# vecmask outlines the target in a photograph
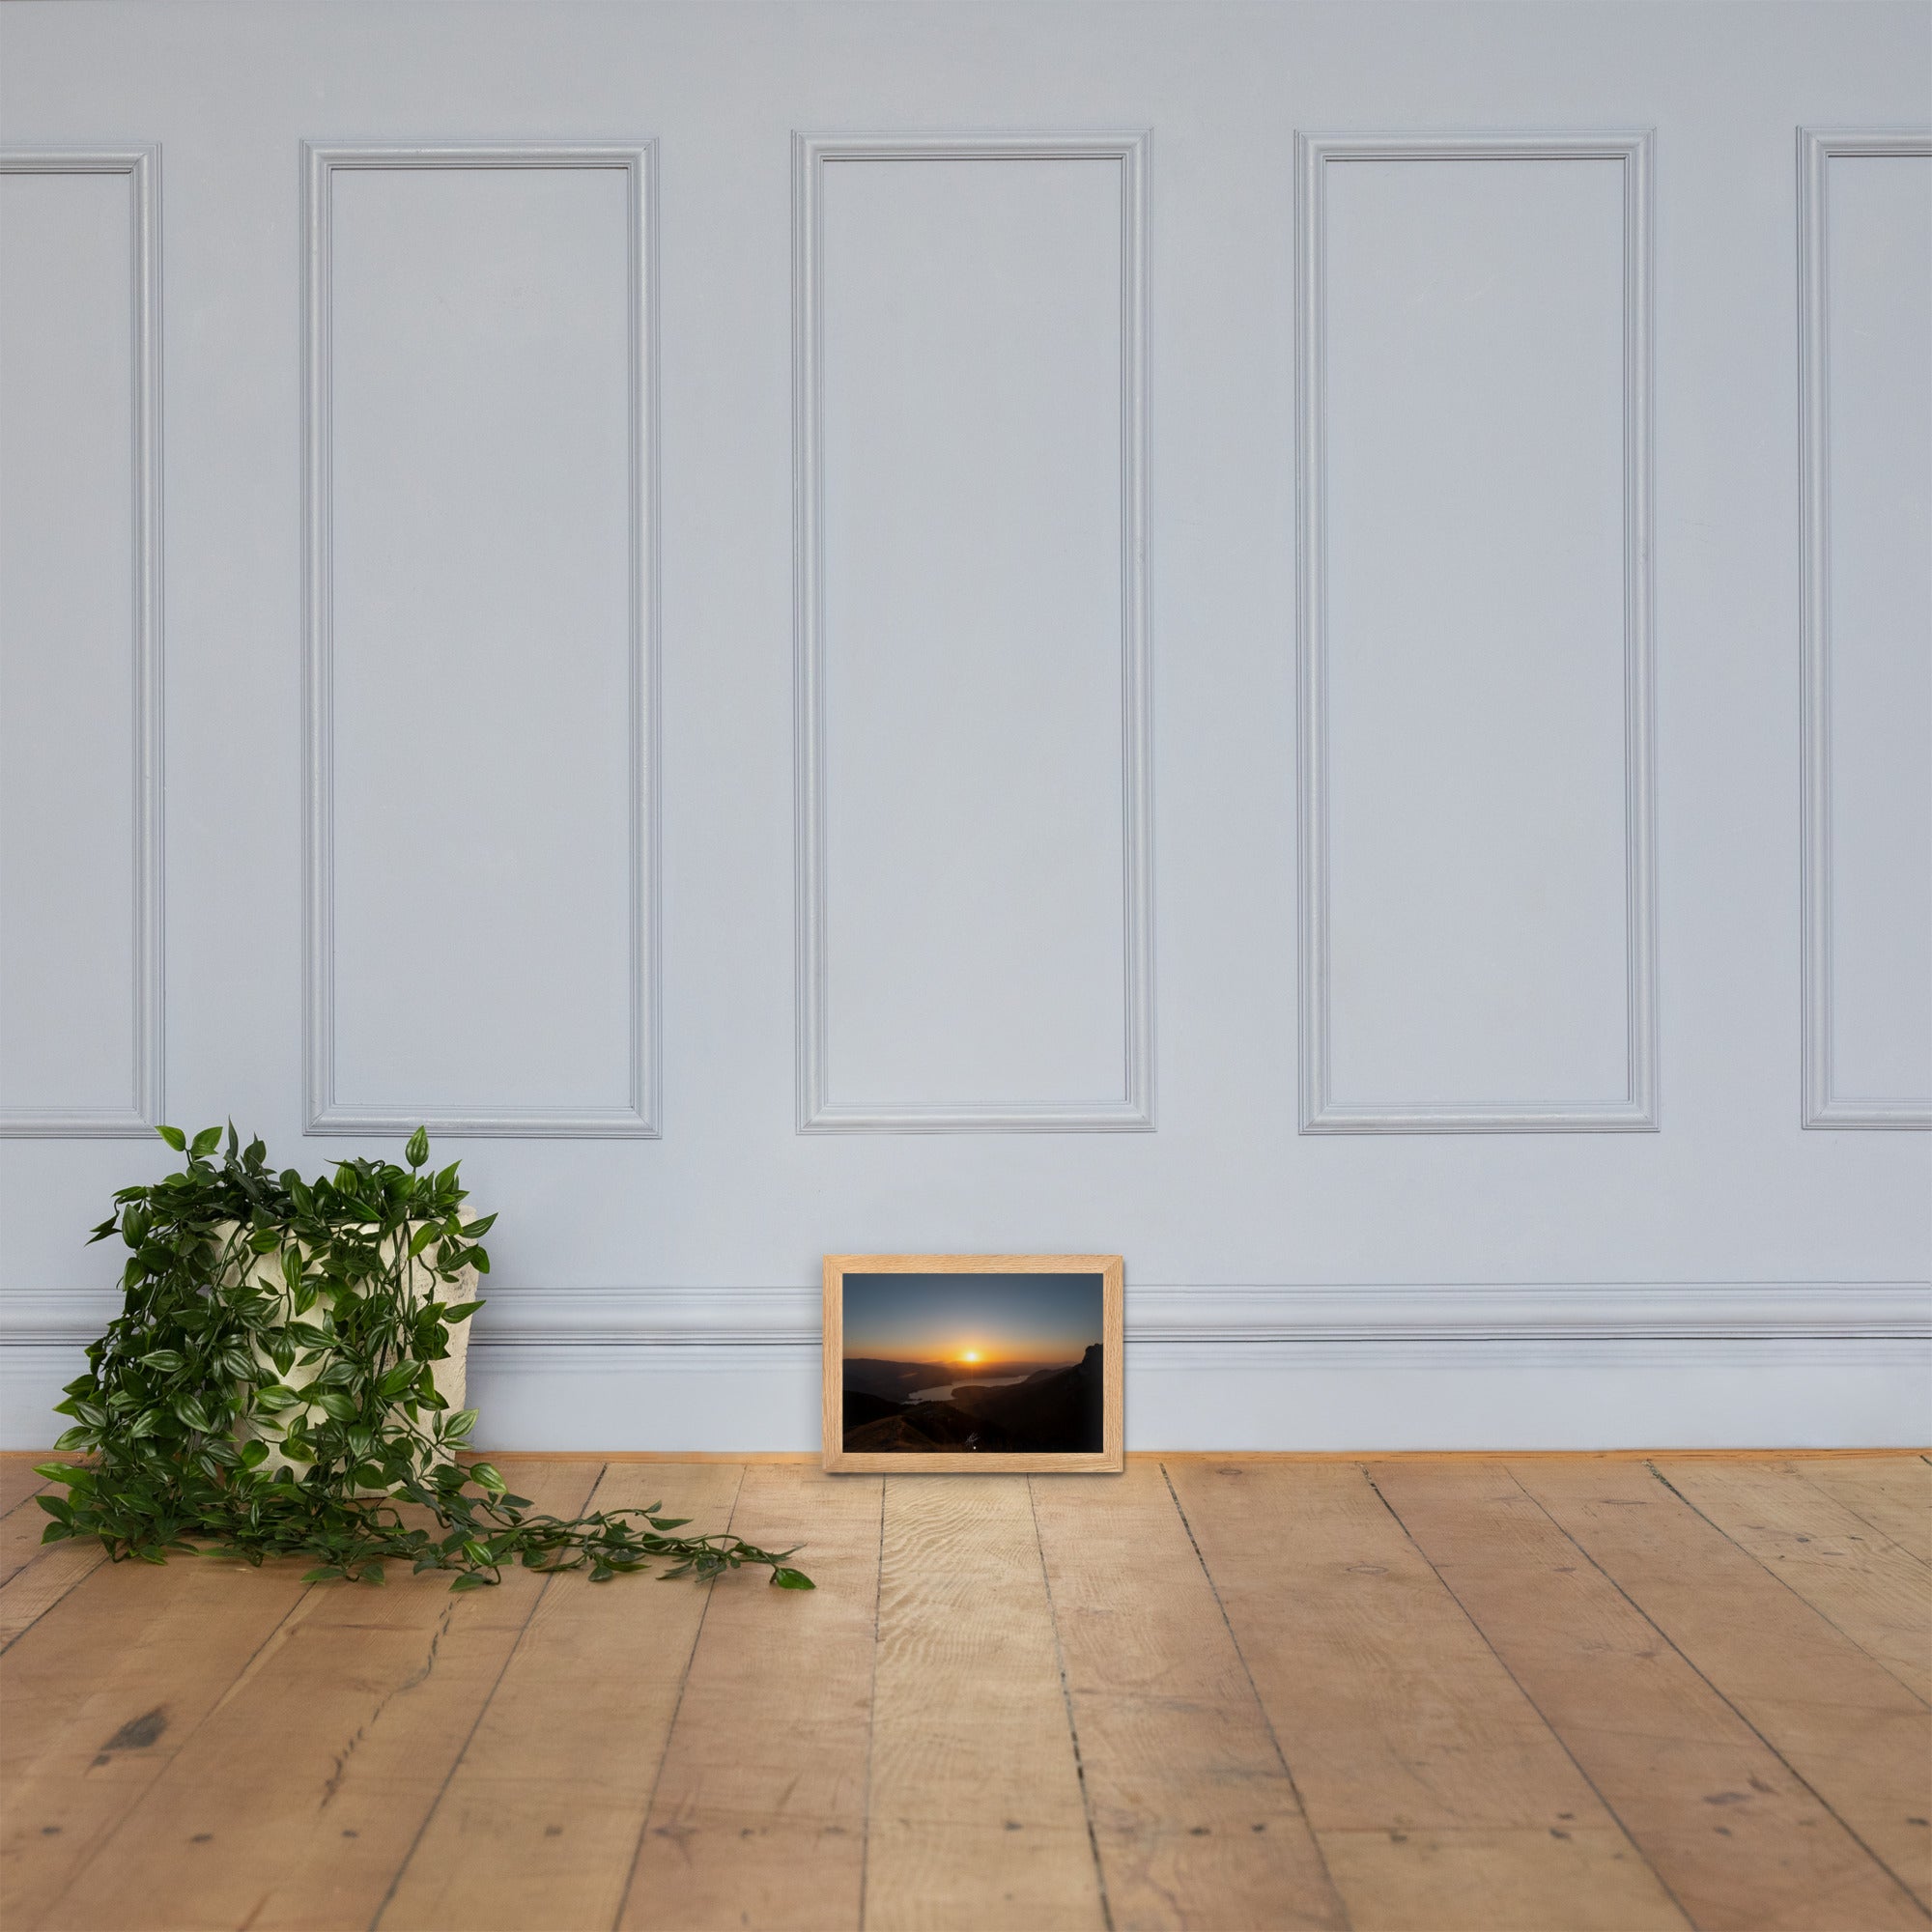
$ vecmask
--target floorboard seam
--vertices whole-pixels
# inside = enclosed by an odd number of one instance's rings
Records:
[[[667,1761],[669,1755],[690,1676],[719,1580],[715,1576],[705,1584],[706,1597],[679,1678],[677,1691],[653,1777],[611,1931],[621,1926],[637,1876]],[[729,1536],[745,1480],[745,1465],[740,1466],[724,1532]]]
[[[46,1492],[51,1484],[43,1481],[18,1498],[15,1503],[0,1514],[0,1521],[8,1519],[18,1510],[22,1510],[38,1496]]]
[[[886,1503],[891,1477],[880,1477],[878,1543],[872,1620],[872,1645],[868,1690],[867,1747],[861,1837],[861,1862],[858,1927],[864,1932],[867,1912],[871,1811],[873,1747],[876,1726],[877,1684],[883,1578],[883,1559]]]
[[[1035,1527],[1036,1545],[1054,1639],[1055,1656],[1065,1708],[1105,1932],[1114,1932],[1114,1924],[1084,1764],[1049,1573],[1039,1528],[1034,1476],[1026,1477],[1030,1512]]]
[[[1830,1613],[1815,1604],[1757,1554],[1736,1539],[1719,1522],[1673,1484],[1655,1463],[1646,1463],[1650,1473],[1664,1489],[1708,1524],[1766,1575],[1772,1577],[1800,1603],[1821,1618],[1839,1635],[1887,1675],[1922,1708],[1932,1709],[1923,1696],[1893,1670],[1888,1661],[1873,1652],[1849,1632],[1845,1631]]]
[[[1511,1480],[1532,1505],[1687,1666],[1751,1733],[1795,1780],[1899,1889],[1902,1894],[1929,1919],[1932,1914],[1906,1884],[1780,1750],[1598,1560],[1510,1471]]]
[[[1788,1472],[1804,1484],[1806,1488],[1829,1503],[1852,1516],[1889,1548],[1912,1562],[1932,1570],[1932,1565],[1916,1550],[1902,1543],[1882,1525],[1871,1520],[1861,1509],[1817,1485],[1801,1468],[1790,1468]]]
[[[173,1748],[165,1764],[109,1829],[99,1844],[93,1848],[45,1909],[50,1915],[100,1858],[171,1770],[183,1750],[227,1701],[228,1690],[224,1690]],[[240,1666],[229,1689],[245,1677],[263,1652],[272,1643],[312,1595],[316,1585],[305,1587]],[[100,1565],[85,1574],[94,1575]]]
[[[1160,1463],[1161,1475],[1210,1592],[1212,1598],[1292,1795],[1308,1833],[1309,1839],[1346,1932],[1351,1932],[1352,1922],[1346,1897],[1333,1879],[1325,1854],[1264,1700],[1261,1696],[1250,1666],[1219,1591],[1166,1466]]]
[[[0,1647],[0,1657],[7,1653],[65,1601],[84,1581],[102,1568],[107,1559],[104,1552],[93,1562],[82,1568],[64,1589],[39,1611]],[[32,1559],[6,1581],[10,1585],[25,1575],[32,1566]],[[52,1545],[43,1547],[49,1550],[62,1546]]]
[[[1381,1491],[1366,1465],[1362,1471],[1365,1482],[1463,1615],[1598,1800],[1635,1854],[1690,1926],[1695,1927],[1698,1921],[1660,1871],[1636,1836],[1503,1656]]]
[[[369,1932],[376,1932],[428,1831],[470,1746],[530,1628],[540,1605],[555,1577],[547,1574],[531,1600],[529,1608],[486,1695],[481,1700],[462,1746],[453,1757],[431,1804],[427,1806],[405,1855],[400,1859],[374,1915],[369,1922]],[[586,1505],[602,1479],[601,1469],[585,1497]]]

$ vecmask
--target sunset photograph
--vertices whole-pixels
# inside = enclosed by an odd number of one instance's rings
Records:
[[[1102,1272],[979,1272],[954,1269],[931,1272],[850,1272],[843,1274],[838,1312],[840,1335],[839,1444],[848,1455],[1096,1457],[1105,1447],[1107,1276]]]

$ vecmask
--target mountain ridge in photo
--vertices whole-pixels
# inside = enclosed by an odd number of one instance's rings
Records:
[[[1017,1383],[1008,1378],[1017,1364],[981,1364],[967,1372],[951,1363],[903,1364],[860,1357],[847,1362],[843,1402],[844,1448],[850,1453],[1097,1453],[1103,1446],[1103,1349],[1094,1342],[1075,1364],[1035,1367]],[[916,1402],[898,1400],[880,1385],[911,1392],[952,1385],[950,1399]],[[888,1378],[880,1371],[911,1371],[917,1379]]]

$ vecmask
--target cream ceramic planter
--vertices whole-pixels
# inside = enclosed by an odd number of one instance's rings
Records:
[[[448,1327],[448,1355],[431,1365],[433,1384],[452,1412],[466,1406],[467,1358],[470,1321],[466,1321]],[[419,1260],[405,1263],[410,1286],[418,1303],[440,1298],[452,1307],[476,1299],[480,1277],[474,1266],[465,1266],[453,1280],[442,1280]],[[226,1267],[221,1278],[224,1287],[254,1286],[278,1298],[286,1308],[291,1301],[277,1249],[262,1256],[245,1253]],[[265,1351],[255,1349],[256,1360],[287,1388],[298,1392],[311,1384],[327,1366],[326,1360],[304,1366],[295,1364],[286,1375],[278,1373]],[[423,1224],[411,1222],[379,1250],[385,1263],[394,1260],[398,1244],[408,1242]],[[308,1423],[325,1419],[318,1404],[280,1411],[278,1425],[299,1417]],[[213,1237],[224,1248],[242,1232],[241,1223],[227,1222],[215,1226]],[[276,1446],[280,1438],[248,1422],[242,1429],[242,1439],[264,1439]],[[283,1458],[299,1478],[313,1465],[293,1458]]]

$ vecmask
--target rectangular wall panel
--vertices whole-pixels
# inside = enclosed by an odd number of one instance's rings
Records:
[[[797,137],[796,248],[800,1112],[804,1131],[1129,1130],[1152,1124],[1145,430],[1146,137]]]
[[[651,150],[516,145],[494,150],[310,149],[308,350],[310,769],[308,1079],[310,1131],[528,1135],[624,1137],[657,1132]]]
[[[1652,923],[1647,135],[1301,136],[1300,278],[1302,1128],[1311,1132],[1605,1130],[1655,1127]]]
[[[1932,1127],[1932,132],[1806,130],[1801,134],[1801,295],[1804,513],[1804,1124],[1813,1127]]]
[[[142,1137],[159,1117],[161,1070],[161,769],[157,150],[0,150],[0,1134],[47,1137]]]

